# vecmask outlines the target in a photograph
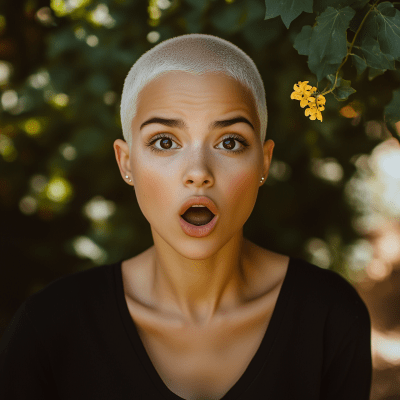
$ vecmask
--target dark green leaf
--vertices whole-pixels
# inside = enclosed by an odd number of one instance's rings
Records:
[[[321,15],[316,18],[317,24],[314,28],[310,42],[310,47],[317,56],[320,62],[325,57],[326,62],[331,64],[340,63],[347,54],[347,50],[346,31],[349,25],[349,23],[355,14],[355,11],[349,7],[347,7],[337,10],[329,6]]]
[[[394,70],[395,68],[394,58],[391,55],[382,53],[378,42],[370,36],[366,36],[362,42],[361,49],[362,51],[368,66],[378,69],[389,69]]]
[[[377,69],[370,67],[368,73],[368,80],[370,81],[377,77],[378,76],[383,75],[386,70],[387,69]]]
[[[400,11],[395,9],[392,4],[388,2],[385,2],[378,5],[379,12],[376,16],[377,23],[379,28],[378,33],[378,41],[381,49],[383,53],[389,54],[396,59],[400,59]]]
[[[317,56],[315,52],[311,52],[311,53],[308,60],[308,64],[310,71],[314,73],[317,77],[318,82],[328,75],[336,73],[336,72],[340,65],[340,63],[335,64],[331,64],[327,62],[325,58],[321,61],[319,61]]]
[[[350,95],[356,92],[356,90],[355,89],[351,87],[351,81],[342,79],[341,82],[341,86],[336,89],[332,92],[334,96],[338,101],[342,101],[347,100]]]
[[[331,86],[332,88],[335,82],[335,80],[336,74],[331,74],[325,77],[330,81],[331,84]],[[337,87],[341,85],[341,80],[342,80],[341,76],[338,76],[336,83],[336,85]]]
[[[391,2],[383,2],[378,5],[377,8],[381,14],[382,13],[384,16],[391,17],[395,16],[396,12],[396,10]]]
[[[327,7],[342,8],[347,6],[351,6],[352,8],[357,9],[361,8],[366,4],[368,3],[368,0],[314,0],[314,4],[313,6],[314,12],[319,13],[325,11]]]
[[[303,12],[313,13],[313,0],[279,0],[281,1],[273,0],[265,0],[266,7],[265,20],[276,17],[280,15],[284,24],[288,28],[293,20],[299,16]]]
[[[375,39],[377,39],[377,37],[379,29],[376,16],[377,16],[377,11],[373,10],[368,16],[356,40],[356,44],[358,45],[367,37],[371,37]]]
[[[304,27],[303,25],[301,32],[296,36],[293,47],[297,50],[299,54],[304,55],[309,55],[309,46],[313,28],[309,25],[305,25]]]
[[[365,16],[369,10],[369,8],[368,7],[364,7],[356,11],[356,13],[352,19],[349,24],[349,28],[352,32],[356,33]],[[365,25],[364,23],[363,27],[357,37],[358,39]]]
[[[355,54],[353,54],[351,55],[353,64],[356,68],[357,70],[357,75],[361,75],[367,67],[367,63],[366,63],[365,59]]]

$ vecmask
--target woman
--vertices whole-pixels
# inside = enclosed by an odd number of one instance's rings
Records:
[[[371,376],[370,319],[367,308],[353,287],[339,275],[301,260],[261,248],[243,237],[243,226],[253,210],[259,188],[267,178],[274,146],[272,139],[265,141],[267,114],[263,82],[255,64],[243,51],[225,40],[210,35],[190,34],[163,41],[146,53],[134,64],[125,81],[121,100],[121,116],[124,139],[114,141],[115,155],[123,180],[134,188],[139,205],[151,228],[154,245],[135,257],[61,278],[27,299],[17,312],[1,344],[0,399],[201,399],[342,400],[369,399]]]

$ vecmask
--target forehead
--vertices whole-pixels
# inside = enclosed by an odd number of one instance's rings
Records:
[[[199,107],[219,107],[229,112],[229,108],[236,109],[242,109],[252,115],[257,114],[256,107],[256,103],[251,91],[240,82],[232,77],[220,72],[209,72],[201,74],[197,74],[181,71],[170,71],[155,78],[146,84],[138,95],[137,112],[141,114],[151,109],[162,108],[166,108],[173,109],[184,104],[188,106]]]

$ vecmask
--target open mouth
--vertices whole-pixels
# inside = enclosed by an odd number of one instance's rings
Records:
[[[191,206],[182,216],[182,218],[187,222],[193,225],[198,226],[205,225],[209,223],[214,217],[215,216],[207,207],[203,206]]]

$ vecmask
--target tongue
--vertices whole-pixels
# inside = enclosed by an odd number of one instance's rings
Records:
[[[183,219],[191,224],[198,226],[207,224],[208,223],[213,219],[214,215],[207,207],[190,207],[182,216]]]

